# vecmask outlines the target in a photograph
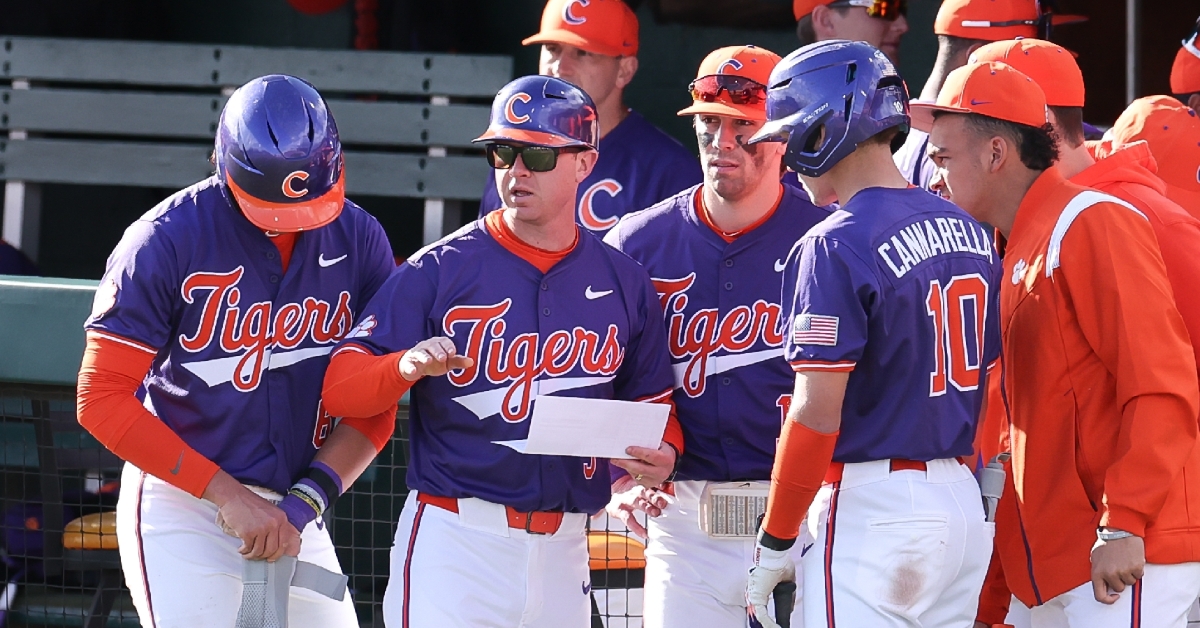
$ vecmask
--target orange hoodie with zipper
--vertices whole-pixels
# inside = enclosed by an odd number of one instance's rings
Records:
[[[1145,539],[1147,563],[1170,564],[1200,561],[1200,444],[1193,444],[1168,487],[1161,509],[1144,525],[1126,508],[1117,508],[1121,515],[1113,518],[1109,500],[1113,467],[1103,465],[1106,458],[1113,464],[1143,454],[1132,450],[1137,435],[1119,435],[1115,449],[1076,433],[1073,455],[1076,473],[1083,474],[1074,482],[1063,482],[1066,470],[1047,460],[1027,460],[1021,475],[1049,475],[1060,478],[1056,490],[1074,491],[1070,485],[1079,482],[1093,504],[1090,518],[1087,511],[1055,518],[1059,525],[1065,520],[1083,518],[1120,528],[1127,527]],[[1200,221],[1164,196],[1165,184],[1154,175],[1157,166],[1144,141],[1119,148],[1071,179],[1070,183],[1096,189],[1133,205],[1146,218],[1157,240],[1177,310],[1192,339],[1193,356],[1200,364],[1200,296],[1195,288],[1200,280]],[[993,566],[983,590],[977,619],[987,624],[1001,624],[1008,606],[1007,588],[1029,607],[1050,600],[1071,582],[1084,583],[1091,568],[1087,549],[1094,540],[1090,529],[1069,531],[1081,537],[1058,547],[1078,544],[1074,551],[1062,551],[1039,558],[1033,548],[1039,537],[1044,541],[1048,530],[1032,529],[1023,499],[1013,499],[1016,494],[1013,471],[1011,467],[998,518],[1000,526],[1007,522],[1008,534],[998,534],[996,552],[1001,564]],[[1027,448],[1037,424],[1010,432],[1006,416],[991,425],[990,434],[980,435],[986,444],[1007,449],[1015,442]],[[1075,382],[1075,397],[1090,391],[1087,382]],[[1090,418],[1076,405],[1076,422]],[[1138,353],[1152,352],[1162,346],[1137,348]],[[1177,436],[1194,442],[1194,433]],[[1110,254],[1122,255],[1119,247]],[[1131,319],[1124,324],[1141,324]],[[1073,501],[1064,497],[1061,505]],[[1002,428],[1006,434],[993,433]],[[1086,431],[1097,434],[1095,427]]]

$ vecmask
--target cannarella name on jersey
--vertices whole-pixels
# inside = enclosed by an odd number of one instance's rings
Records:
[[[953,253],[971,253],[979,255],[992,262],[995,250],[985,229],[976,223],[951,217],[938,217],[912,223],[901,229],[878,247],[877,252],[897,278],[901,278],[915,266],[935,256]]]

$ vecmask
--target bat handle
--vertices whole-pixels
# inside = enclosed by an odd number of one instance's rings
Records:
[[[794,607],[797,588],[796,582],[792,581],[786,581],[778,583],[773,590],[773,594],[776,623],[782,628],[790,628],[791,617]]]

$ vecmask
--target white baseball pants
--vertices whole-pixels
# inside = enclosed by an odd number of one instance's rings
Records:
[[[216,524],[217,507],[210,502],[195,497],[127,463],[123,471],[117,511],[117,532],[124,575],[142,626],[148,628],[233,627],[241,604],[243,559],[237,551],[242,541],[223,532]],[[358,624],[349,591],[339,602],[308,590],[292,587],[289,603],[289,627],[294,628],[357,628]],[[312,522],[302,531],[300,560],[310,562],[337,573],[342,573],[328,530]],[[277,501],[280,496],[257,490],[259,494]]]
[[[509,528],[501,507],[499,518],[482,516],[471,503],[481,500],[459,500],[460,515],[430,504],[417,503],[415,491],[410,493],[402,511],[391,555],[391,572],[382,607],[387,628],[422,628],[447,626],[510,628],[590,628],[590,575],[585,533],[585,514],[567,514],[555,535],[539,535]]]
[[[748,624],[745,595],[748,570],[753,564],[754,539],[715,539],[699,528],[699,502],[706,483],[701,481],[674,482],[675,500],[659,517],[650,519],[646,556],[647,562],[644,593],[644,628],[745,628]],[[797,581],[801,579],[801,554],[804,543],[802,538],[790,552],[797,566]],[[803,628],[801,602],[797,598],[792,617],[792,628]]]
[[[1088,582],[1029,610],[1029,628],[1185,628],[1188,623],[1188,615],[1200,591],[1200,562],[1168,565],[1146,564],[1142,581],[1132,587],[1127,587],[1114,604],[1106,605],[1095,600],[1092,583]]]
[[[985,521],[979,487],[969,469],[955,460],[937,460],[927,463],[927,471],[907,470],[891,472],[889,460],[845,465],[841,482],[822,487],[807,515],[807,533],[816,541],[804,556],[803,596],[805,628],[961,628],[973,625],[980,592],[991,555],[995,525]]]

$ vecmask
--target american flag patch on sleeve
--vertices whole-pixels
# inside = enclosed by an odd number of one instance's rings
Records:
[[[839,317],[811,314],[801,314],[794,319],[792,333],[792,343],[798,345],[837,346]]]

